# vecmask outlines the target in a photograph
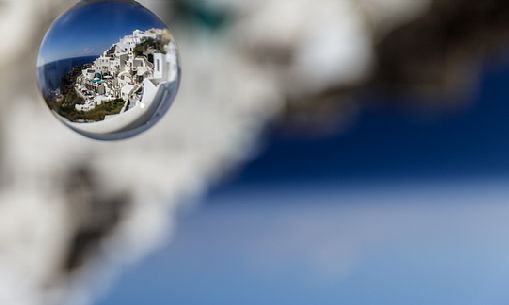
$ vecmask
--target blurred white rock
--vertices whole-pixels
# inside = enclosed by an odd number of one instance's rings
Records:
[[[91,300],[90,289],[96,292],[101,289],[89,282],[97,274],[108,277],[109,270],[137,260],[156,246],[163,235],[171,233],[173,215],[182,199],[203,194],[211,183],[215,183],[241,162],[256,153],[257,138],[267,122],[276,116],[284,106],[289,95],[317,92],[335,84],[352,84],[366,77],[373,62],[373,29],[395,18],[423,10],[425,6],[403,5],[411,1],[354,0],[310,0],[252,1],[208,0],[207,5],[235,12],[238,16],[221,37],[195,31],[189,33],[183,25],[179,25],[175,34],[181,49],[183,73],[182,87],[173,108],[159,124],[141,136],[122,142],[96,142],[79,136],[61,125],[46,108],[35,86],[35,55],[44,30],[52,19],[76,2],[61,0],[7,0],[0,7],[0,31],[4,39],[0,51],[0,89],[1,95],[0,166],[2,170],[0,189],[0,304],[45,305],[72,296],[75,301],[85,303]],[[291,55],[288,63],[277,65],[258,62],[253,54],[271,54],[278,49]],[[82,233],[94,233],[96,245],[75,253]],[[160,14],[171,9],[168,1],[146,0],[142,2]],[[110,207],[94,206],[100,202],[118,202],[109,198],[125,198],[126,204],[114,204]],[[68,266],[70,252],[81,257],[78,265]],[[76,169],[87,172],[81,179]]]

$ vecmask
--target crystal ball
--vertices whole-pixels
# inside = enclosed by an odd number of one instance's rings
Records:
[[[166,113],[175,99],[180,83],[180,67],[178,51],[175,40],[168,27],[154,14],[137,2],[130,0],[84,0],[79,2],[54,21],[41,43],[37,60],[38,84],[43,97],[54,116],[68,127],[80,134],[98,140],[119,140],[138,135],[155,125]]]

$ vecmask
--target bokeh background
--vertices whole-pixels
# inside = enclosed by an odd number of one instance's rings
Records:
[[[0,55],[1,120],[0,169],[0,303],[17,305],[212,304],[416,304],[508,304],[509,250],[507,241],[509,206],[509,143],[507,139],[509,107],[509,4],[501,0],[472,1],[456,0],[152,0],[141,1],[169,23],[180,46],[183,71],[182,88],[173,108],[160,124],[139,137],[121,142],[94,142],[72,133],[52,118],[35,86],[35,61],[38,45],[52,19],[77,1],[53,0],[4,0],[0,9],[3,39]]]

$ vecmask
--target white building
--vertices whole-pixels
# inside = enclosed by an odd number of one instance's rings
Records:
[[[129,99],[131,96],[139,87],[134,85],[126,85],[122,87],[121,92],[121,97],[124,101],[129,102]]]
[[[160,53],[153,53],[154,59],[154,68],[153,77],[155,81],[160,82],[174,81],[177,75],[178,69],[177,65],[176,50],[172,52],[167,52],[166,54]]]
[[[131,35],[127,35],[96,59],[92,67],[88,69],[84,69],[76,84],[75,89],[85,102],[74,107],[80,111],[89,111],[102,104],[120,98],[128,103],[121,111],[127,111],[138,105],[142,107],[147,104],[150,97],[155,95],[161,83],[174,81],[177,76],[177,68],[176,47],[171,38],[171,34],[165,30],[152,29],[144,32],[139,30],[134,31]],[[153,63],[145,56],[137,56],[133,51],[136,46],[151,38],[169,40],[170,42],[163,50],[158,52],[149,46],[146,54],[153,54]],[[99,78],[97,73],[102,74]]]
[[[165,54],[159,53],[155,53],[153,54],[154,60],[154,71],[153,75],[154,79],[155,80],[159,82],[166,80],[169,74],[169,67],[165,58]]]
[[[82,77],[86,79],[93,79],[95,77],[96,71],[96,70],[92,68],[87,68],[89,69],[83,69],[82,72]]]
[[[95,109],[96,105],[93,101],[87,101],[83,104],[77,104],[75,105],[75,109],[79,111],[83,111],[87,112],[92,110]]]
[[[94,65],[98,72],[103,73],[107,72],[109,70],[110,66],[110,58],[104,55],[101,55],[100,57],[95,60]]]
[[[123,87],[126,85],[133,85],[134,83],[132,77],[129,72],[124,70],[120,73],[119,73],[117,77],[118,85],[119,87]]]

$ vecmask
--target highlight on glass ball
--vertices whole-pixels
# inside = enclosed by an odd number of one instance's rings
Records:
[[[175,41],[167,26],[155,15],[137,2],[129,0],[83,0],[54,21],[42,42],[37,60],[38,82],[43,96],[53,114],[66,125],[78,133],[98,140],[116,140],[138,135],[156,124],[168,110],[173,102],[178,90],[180,79],[179,57]]]

